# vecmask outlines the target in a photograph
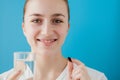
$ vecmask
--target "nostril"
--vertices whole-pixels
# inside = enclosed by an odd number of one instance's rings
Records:
[[[40,41],[40,39],[37,39],[37,41]]]
[[[54,41],[57,41],[57,39],[54,39]]]

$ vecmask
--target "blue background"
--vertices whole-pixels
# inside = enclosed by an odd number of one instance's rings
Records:
[[[66,57],[70,56],[78,59],[85,63],[88,66],[96,69],[105,73],[109,80],[120,80],[120,53],[120,9],[119,0],[69,0],[71,10],[71,19],[70,23],[71,25],[68,36],[65,43],[63,47],[63,55]],[[2,0],[0,3],[0,73],[1,73],[10,69],[13,67],[13,52],[18,51],[30,51],[30,49],[23,34],[21,26],[22,20],[24,0]]]

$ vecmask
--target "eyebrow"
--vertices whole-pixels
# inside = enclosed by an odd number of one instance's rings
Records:
[[[60,13],[56,13],[50,16],[52,17],[56,17],[61,16],[65,17],[66,16]],[[36,14],[29,15],[32,16],[39,16],[43,17],[45,15],[34,13]]]
[[[42,16],[44,15],[38,14],[34,13],[36,14],[32,14],[29,16]]]
[[[66,16],[60,13],[56,13],[51,16],[56,17],[61,16],[65,17]]]

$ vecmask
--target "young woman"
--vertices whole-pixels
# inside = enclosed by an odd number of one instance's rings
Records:
[[[35,69],[36,67],[35,72],[34,79],[37,80],[107,80],[103,73],[97,71],[87,67],[81,62],[77,60],[68,58],[69,59],[65,59],[62,55],[61,48],[63,44],[67,34],[70,26],[69,21],[69,10],[68,1],[66,0],[26,0],[26,1],[24,9],[24,16],[22,26],[24,34],[31,48],[31,53],[35,53],[36,56]],[[22,78],[22,76],[25,76],[25,74],[22,74],[21,70],[18,71],[12,70],[2,74],[1,76],[6,77],[7,77],[7,80],[27,80]]]

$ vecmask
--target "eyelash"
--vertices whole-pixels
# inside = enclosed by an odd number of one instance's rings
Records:
[[[30,22],[37,23],[41,23],[41,20],[39,19],[35,19]]]
[[[63,21],[59,19],[53,19],[52,18],[51,23],[57,25],[55,24],[59,24],[63,23]],[[42,23],[42,20],[38,19],[34,19],[30,21],[35,24]]]
[[[63,21],[59,19],[53,19],[52,22],[54,24],[58,24],[63,23]]]

